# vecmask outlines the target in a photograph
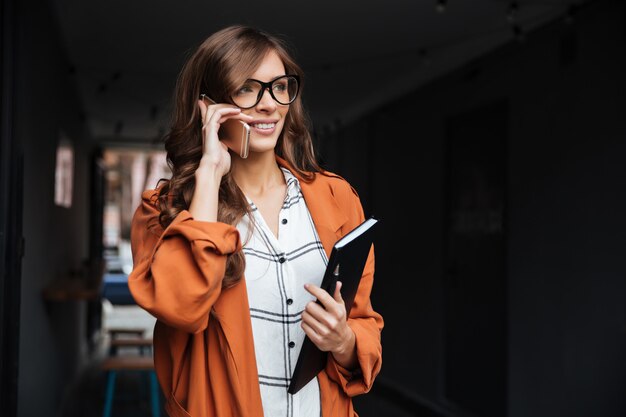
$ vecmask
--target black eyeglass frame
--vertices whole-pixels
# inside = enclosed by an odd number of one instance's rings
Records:
[[[300,77],[297,75],[293,75],[288,74],[279,76],[268,82],[264,82],[256,79],[249,79],[245,81],[253,81],[259,83],[261,86],[261,88],[254,104],[250,106],[244,107],[239,106],[231,94],[230,98],[233,103],[242,109],[249,109],[255,107],[260,101],[266,89],[268,90],[273,100],[277,103],[281,105],[288,105],[293,103],[298,96],[300,88]],[[278,80],[287,77],[291,77],[295,79],[297,83],[297,88],[295,93],[293,99],[287,103],[281,103],[274,95],[272,88],[273,83]]]

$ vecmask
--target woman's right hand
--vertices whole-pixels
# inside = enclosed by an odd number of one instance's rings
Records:
[[[213,104],[201,99],[197,101],[201,114],[203,145],[203,151],[201,160],[198,168],[196,172],[196,181],[200,180],[204,178],[220,181],[223,176],[230,170],[231,158],[226,145],[219,140],[218,133],[220,127],[222,123],[229,119],[238,119],[250,122],[253,118],[241,112],[240,108],[226,104]]]

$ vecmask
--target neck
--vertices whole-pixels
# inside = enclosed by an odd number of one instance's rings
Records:
[[[267,190],[285,184],[284,176],[275,158],[274,150],[266,152],[258,153],[250,153],[247,159],[244,160],[234,155],[231,161],[231,173],[236,183],[245,194],[250,196],[262,194]]]

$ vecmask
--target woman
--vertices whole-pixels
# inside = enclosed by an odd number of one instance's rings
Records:
[[[333,244],[365,219],[358,195],[343,178],[318,168],[300,97],[302,72],[278,38],[249,27],[230,26],[207,38],[185,64],[176,85],[174,121],[165,143],[173,176],[154,190],[146,191],[133,219],[131,235],[134,265],[128,284],[137,303],[157,318],[154,334],[155,365],[160,385],[165,395],[167,412],[173,417],[246,416],[355,416],[351,397],[368,391],[381,367],[381,343],[382,317],[372,309],[370,298],[374,268],[373,251],[369,257],[351,312],[347,318],[339,283],[333,295],[318,288]],[[293,396],[286,391],[305,333],[329,357],[324,371]],[[244,160],[218,139],[218,130],[229,118],[246,122],[251,128],[249,156]]]

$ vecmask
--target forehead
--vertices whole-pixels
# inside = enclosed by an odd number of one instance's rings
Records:
[[[255,71],[249,78],[256,79],[263,81],[269,81],[277,77],[285,74],[285,70],[283,62],[279,56],[275,51],[271,50],[265,56],[261,62],[259,66]]]

